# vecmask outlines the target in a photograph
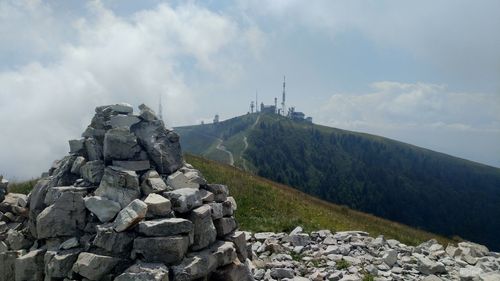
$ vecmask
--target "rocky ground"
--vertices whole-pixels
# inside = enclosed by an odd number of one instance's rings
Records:
[[[471,280],[496,281],[500,280],[500,253],[491,252],[484,246],[468,242],[463,242],[455,246],[449,245],[445,247],[433,239],[415,247],[405,245],[393,239],[386,239],[382,236],[375,238],[369,236],[367,232],[351,231],[332,233],[328,230],[315,231],[309,234],[304,232],[298,227],[290,233],[245,233],[250,245],[254,268],[252,270],[255,280],[398,280],[423,280],[428,281],[451,280]]]

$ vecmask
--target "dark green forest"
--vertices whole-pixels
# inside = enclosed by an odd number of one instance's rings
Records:
[[[341,204],[386,218],[447,236],[458,236],[485,244],[496,250],[500,250],[500,169],[487,166],[384,138],[287,120],[273,116],[268,116],[259,123],[248,138],[250,145],[244,156],[257,167],[259,175],[297,188],[302,191],[337,204]]]

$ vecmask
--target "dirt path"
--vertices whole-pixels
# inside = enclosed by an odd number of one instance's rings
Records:
[[[240,155],[240,159],[244,170],[248,170],[245,159],[243,159],[243,156],[249,145],[248,143],[247,136],[244,136],[243,140],[244,144],[244,148]],[[253,125],[252,123],[251,129],[253,130],[258,123],[260,119],[260,115],[258,115],[256,120]]]
[[[232,152],[231,152],[228,150],[226,148],[223,144],[222,146],[223,140],[219,138],[218,141],[218,145],[217,143],[216,149],[226,153],[229,155],[229,165],[234,166],[234,158]]]

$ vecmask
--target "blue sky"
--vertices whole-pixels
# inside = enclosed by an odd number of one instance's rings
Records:
[[[19,179],[35,177],[68,151],[66,139],[78,137],[90,120],[94,106],[125,101],[136,106],[144,101],[156,108],[159,95],[163,95],[166,121],[169,126],[192,124],[211,119],[216,112],[224,119],[246,113],[257,90],[261,101],[270,103],[281,94],[282,76],[287,75],[287,103],[313,117],[316,123],[381,135],[467,159],[500,167],[500,34],[500,1],[217,1],[64,1],[6,0],[0,2],[0,125],[3,131],[0,140],[0,160],[0,174]]]

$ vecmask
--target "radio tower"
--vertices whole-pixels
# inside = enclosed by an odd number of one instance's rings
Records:
[[[286,98],[285,85],[285,77],[284,75],[283,86],[282,101],[281,106],[282,104],[282,114],[285,115],[285,102]]]
[[[162,103],[162,96],[160,93],[159,98],[159,103],[158,114],[158,118],[161,120],[163,120],[163,116]]]

